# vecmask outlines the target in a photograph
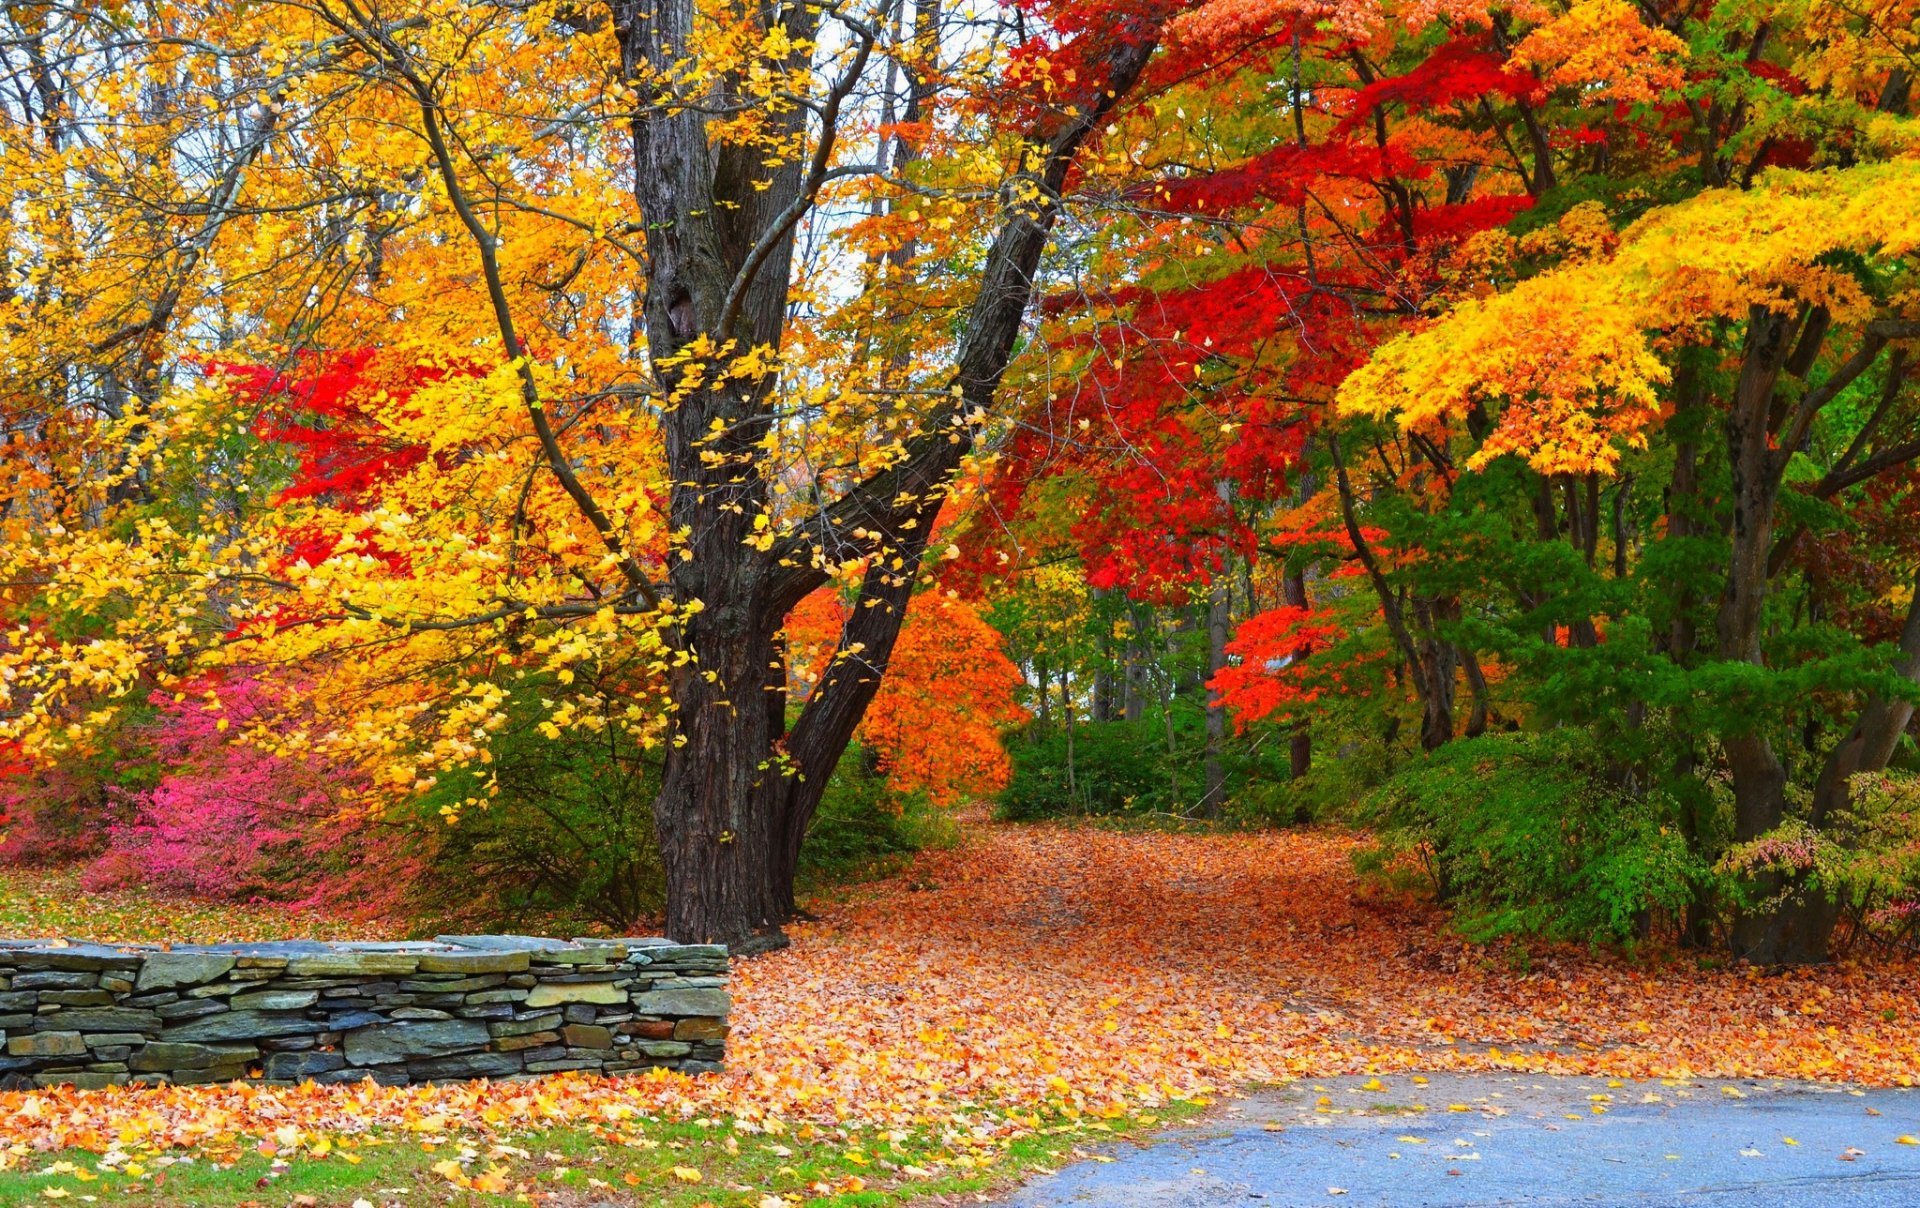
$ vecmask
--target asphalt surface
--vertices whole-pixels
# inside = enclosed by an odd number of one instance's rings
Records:
[[[1114,1146],[1029,1184],[1000,1201],[1008,1208],[1145,1208],[1324,1205],[1334,1208],[1496,1205],[1611,1205],[1688,1208],[1920,1208],[1920,1145],[1899,1138],[1920,1139],[1920,1090],[1871,1090],[1782,1082],[1658,1081],[1435,1074],[1422,1083],[1407,1075],[1308,1081],[1232,1102],[1196,1126],[1162,1134],[1143,1146]]]

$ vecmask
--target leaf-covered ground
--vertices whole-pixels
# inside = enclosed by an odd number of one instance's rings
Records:
[[[0,938],[75,938],[107,942],[220,941],[303,939],[336,940],[366,938],[367,927],[313,912],[280,906],[226,905],[159,896],[135,890],[96,892],[83,890],[77,869],[0,869]]]
[[[390,1089],[227,1087],[95,1092],[60,1090],[0,1095],[0,1160],[23,1174],[49,1153],[85,1150],[151,1170],[160,1154],[255,1160],[263,1143],[284,1160],[345,1152],[362,1136],[435,1145],[449,1186],[501,1169],[501,1186],[526,1188],[515,1159],[491,1157],[490,1144],[539,1130],[584,1129],[605,1145],[647,1149],[672,1122],[714,1121],[714,1135],[770,1145],[794,1138],[883,1138],[860,1180],[878,1191],[991,1165],[1013,1141],[1059,1124],[1130,1123],[1234,1085],[1353,1071],[1509,1069],[1635,1077],[1770,1076],[1909,1085],[1920,1079],[1920,969],[1909,963],[1852,962],[1813,972],[1702,971],[1687,957],[1630,962],[1571,950],[1534,955],[1527,971],[1447,934],[1436,911],[1367,897],[1350,872],[1351,839],[1306,832],[1203,836],[977,824],[959,850],[927,854],[906,873],[828,908],[825,920],[796,928],[794,949],[739,966],[728,1074],[696,1078],[659,1076],[620,1082],[565,1076],[537,1083]],[[832,1184],[724,1189],[713,1202],[758,1204],[762,1195],[834,1192]],[[185,939],[199,916],[153,920]],[[223,936],[245,930],[216,915]]]

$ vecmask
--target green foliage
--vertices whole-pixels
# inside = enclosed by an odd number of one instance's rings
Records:
[[[861,747],[855,743],[844,753],[811,821],[801,855],[798,881],[803,892],[816,891],[833,884],[864,880],[893,871],[918,850],[951,846],[957,841],[957,826],[947,814],[917,795],[900,800],[889,791],[884,777],[870,773]]]
[[[563,729],[557,738],[539,732],[541,711],[523,707],[497,737],[491,773],[498,788],[489,796],[478,771],[445,778],[406,821],[437,831],[430,904],[450,913],[476,915],[476,922],[522,928],[538,923],[560,931],[581,931],[597,926],[620,932],[656,915],[664,908],[664,878],[653,833],[652,804],[659,785],[660,763],[658,753],[645,750],[610,716],[598,729]],[[457,821],[439,823],[442,810],[457,810]],[[479,804],[458,806],[472,797]]]
[[[497,792],[484,807],[466,806],[452,826],[438,822],[439,808],[469,796],[479,784],[448,778],[407,822],[432,828],[437,847],[427,908],[450,915],[463,913],[478,925],[523,929],[535,926],[568,933],[595,929],[622,932],[646,925],[665,909],[665,883],[653,832],[652,804],[659,782],[659,756],[641,749],[616,725],[598,731],[564,731],[555,739],[537,732],[538,715],[496,738]],[[857,743],[843,757],[811,822],[798,876],[802,893],[888,873],[920,849],[953,843],[954,826],[945,814],[917,798],[902,801],[889,792],[884,778],[870,773]]]
[[[1730,847],[1719,862],[1719,871],[1741,877],[1744,883],[1777,886],[1776,896],[1817,895],[1842,906],[1871,934],[1903,941],[1920,928],[1920,777],[1906,770],[1856,775],[1851,782],[1852,807],[1818,828],[1808,822],[1804,794],[1797,794],[1795,815],[1756,839]]]
[[[1457,741],[1407,766],[1368,798],[1364,807],[1379,828],[1379,845],[1356,862],[1363,873],[1391,882],[1411,868],[1420,868],[1436,891],[1456,904],[1458,929],[1478,941],[1506,935],[1627,942],[1644,933],[1652,912],[1680,913],[1712,875],[1684,838],[1677,807],[1661,794],[1631,795],[1608,785],[1591,749],[1577,730],[1535,735],[1509,734]]]
[[[1070,741],[1065,727],[1036,727],[1027,734],[1008,738],[1007,745],[1014,769],[1000,800],[1000,815],[1007,820],[1022,821],[1073,815],[1116,815],[1164,810],[1171,801],[1174,783],[1163,730],[1156,723],[1076,723]],[[1182,759],[1175,757],[1190,789],[1199,784],[1198,756]]]

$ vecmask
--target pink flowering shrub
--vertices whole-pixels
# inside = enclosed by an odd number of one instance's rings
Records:
[[[126,817],[108,828],[106,849],[84,870],[83,884],[96,890],[138,884],[163,891],[221,900],[277,900],[371,916],[392,913],[420,872],[398,835],[383,835],[353,803],[359,774],[314,757],[277,754],[245,739],[248,729],[268,721],[283,722],[289,705],[269,686],[251,679],[228,679],[216,686],[214,698],[189,693],[184,700],[155,694],[156,715],[147,727],[159,780],[149,788],[125,794]]]

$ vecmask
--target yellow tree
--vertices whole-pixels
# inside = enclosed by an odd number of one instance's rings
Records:
[[[1797,498],[1825,501],[1920,461],[1920,427],[1907,386],[1910,342],[1920,337],[1920,304],[1910,258],[1920,242],[1920,160],[1898,159],[1840,170],[1767,173],[1748,190],[1715,190],[1650,214],[1622,232],[1618,248],[1525,280],[1503,294],[1464,303],[1438,324],[1385,345],[1340,391],[1341,409],[1386,418],[1440,442],[1468,423],[1484,431],[1469,467],[1518,456],[1544,474],[1612,474],[1627,449],[1643,448],[1662,425],[1718,421],[1726,473],[1726,557],[1709,661],[1693,691],[1720,704],[1711,716],[1731,782],[1736,840],[1749,844],[1776,838],[1800,796],[1810,843],[1831,842],[1844,828],[1854,774],[1884,770],[1911,718],[1920,674],[1920,600],[1908,600],[1888,679],[1873,679],[1844,664],[1809,682],[1769,663],[1769,607],[1779,608],[1777,577],[1801,532],[1788,505]],[[1732,929],[1735,955],[1762,963],[1823,960],[1838,910],[1832,899],[1799,891],[1798,876],[1770,866],[1754,877],[1756,900]],[[1794,781],[1777,740],[1782,690],[1818,691],[1857,702],[1852,727]],[[1689,520],[1705,471],[1702,452],[1682,442],[1669,507],[1669,528]],[[1815,427],[1833,411],[1849,412],[1844,445],[1813,460]],[[1692,636],[1671,640],[1673,658],[1691,655]]]
[[[843,5],[292,0],[261,4],[204,0],[118,9],[69,29],[94,67],[133,46],[158,76],[148,89],[86,71],[68,108],[94,120],[88,153],[108,158],[147,127],[163,147],[120,177],[168,164],[180,178],[136,212],[122,190],[46,139],[9,148],[54,197],[69,183],[98,204],[102,247],[173,249],[158,295],[97,316],[71,300],[160,280],[102,257],[13,329],[17,348],[141,349],[139,405],[96,421],[15,492],[24,518],[6,557],[17,626],[2,649],[6,739],[39,758],[83,742],[144,688],[207,692],[205,673],[244,667],[309,687],[318,721],[258,740],[312,746],[372,764],[385,792],[419,791],[444,767],[484,760],[507,693],[601,678],[573,673],[614,644],[641,655],[625,722],[665,750],[657,817],[675,938],[741,941],[789,917],[796,855],[823,785],[878,688],[946,492],[992,409],[1077,157],[1140,77],[1168,11],[1154,5],[992,16],[989,33],[931,0]],[[392,452],[374,487],[287,490],[252,435],[319,400],[301,425]],[[781,632],[789,610],[830,581],[853,596],[838,646],[875,670],[823,684],[788,725]],[[51,483],[108,457],[88,524],[65,523]],[[11,239],[18,252],[54,264],[61,218]],[[611,712],[554,698],[549,725],[600,724]],[[24,393],[43,413],[72,415],[27,372]],[[152,113],[144,98],[180,94],[204,104]]]

